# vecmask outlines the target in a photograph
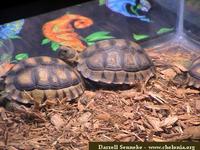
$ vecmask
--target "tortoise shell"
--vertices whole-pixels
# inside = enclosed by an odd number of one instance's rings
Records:
[[[200,57],[199,57],[194,60],[193,61],[188,71],[188,85],[191,86],[195,87],[196,88],[200,88]]]
[[[143,49],[137,44],[131,41],[122,39],[113,39],[107,40],[97,42],[96,44],[89,47],[80,55],[80,59],[77,67],[78,71],[86,78],[96,82],[100,82],[108,84],[127,84],[132,85],[138,82],[143,81],[153,76],[155,72],[155,68],[153,63],[149,57]]]
[[[40,57],[34,57],[24,60],[20,61],[19,63],[14,66],[8,74],[5,80],[6,87],[5,88],[6,93],[8,93],[8,98],[25,104],[32,103],[36,102],[40,104],[44,102],[44,101],[48,99],[50,100],[58,98],[59,99],[65,99],[69,101],[78,97],[84,92],[84,88],[80,77],[73,69],[60,59],[44,56]]]

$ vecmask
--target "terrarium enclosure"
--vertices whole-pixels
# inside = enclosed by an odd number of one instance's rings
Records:
[[[14,112],[6,109],[5,101],[0,100],[0,149],[67,149],[71,150],[88,149],[88,141],[140,141],[145,142],[154,141],[158,142],[165,141],[177,141],[194,140],[198,141],[200,136],[200,100],[199,89],[185,84],[185,75],[189,69],[194,59],[198,58],[200,51],[200,0],[194,0],[94,0],[29,18],[24,18],[0,25],[0,63],[1,93],[4,93],[3,83],[4,77],[15,64],[32,57],[43,56],[58,57],[58,51],[64,47],[69,47],[80,53],[84,52],[89,47],[100,41],[116,39],[125,39],[135,42],[141,46],[152,60],[156,68],[156,77],[151,78],[146,85],[146,90],[142,93],[137,86],[122,90],[117,88],[107,89],[104,87],[86,86],[84,94],[73,102],[67,102],[60,104],[60,100],[53,100],[53,102],[36,111],[29,106],[24,105],[28,111],[24,112]]]

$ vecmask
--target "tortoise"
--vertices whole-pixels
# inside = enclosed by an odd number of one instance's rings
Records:
[[[173,83],[178,86],[182,86],[186,87],[187,86],[192,87],[198,89],[200,89],[200,56],[198,57],[193,60],[192,61],[190,65],[175,76],[173,80]]]
[[[79,54],[74,50],[67,47],[62,47],[59,52],[59,58],[70,63],[76,62],[78,71],[84,78],[97,83],[102,83],[108,85],[110,84],[115,85],[134,85],[138,83],[144,83],[143,85],[145,86],[149,79],[155,75],[155,67],[152,61],[148,55],[143,48],[136,43],[132,41],[124,39],[110,39],[108,40],[104,40],[96,42],[95,44],[86,48],[83,52]]]
[[[37,57],[32,57],[21,61],[12,68],[5,77],[4,84],[5,82],[5,90],[4,95],[11,103],[15,104],[14,106],[20,106],[16,104],[30,105],[34,104],[35,108],[37,108],[48,100],[52,100],[56,99],[70,101],[77,98],[83,94],[84,90],[84,86],[80,76],[73,68],[68,65],[63,61],[59,59],[46,56],[41,56]]]
[[[187,80],[187,85],[198,89],[200,88],[200,57],[198,57],[192,61],[192,63],[189,68],[187,72],[187,78],[186,82]]]

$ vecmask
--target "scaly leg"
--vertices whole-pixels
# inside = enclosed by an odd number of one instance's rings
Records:
[[[146,78],[144,83],[140,83],[141,85],[141,93],[144,94],[145,94],[147,90],[146,87],[146,86],[148,82],[151,78],[152,76],[151,75]]]

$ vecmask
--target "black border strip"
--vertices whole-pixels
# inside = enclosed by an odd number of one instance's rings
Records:
[[[86,2],[91,1],[93,0],[39,0],[38,2],[38,0],[34,2],[33,1],[27,2],[22,2],[17,4],[11,5],[5,5],[5,7],[1,8],[0,11],[0,24],[1,24],[24,18],[32,17],[37,15],[53,11],[59,9],[65,8],[66,7],[75,5]]]

